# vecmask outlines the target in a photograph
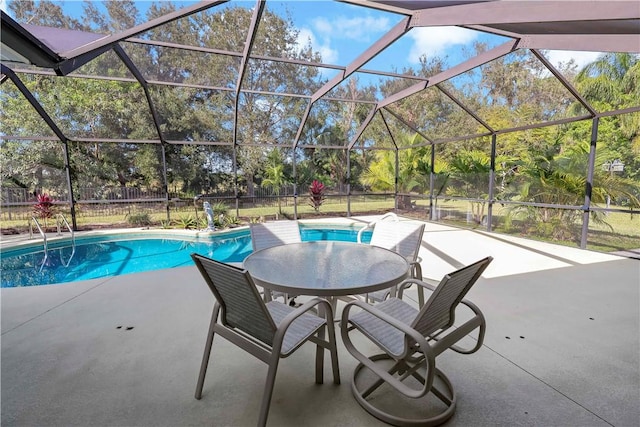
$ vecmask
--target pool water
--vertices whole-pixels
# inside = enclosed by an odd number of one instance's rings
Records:
[[[76,239],[76,248],[74,254],[69,241],[50,243],[46,258],[41,246],[3,251],[0,260],[1,276],[0,287],[11,287],[34,286],[62,283],[161,269],[193,265],[190,254],[195,252],[223,262],[241,262],[252,252],[251,239],[248,230],[204,240],[196,240],[165,238],[143,238],[139,235],[116,235]],[[333,229],[301,227],[302,241],[325,240],[356,241],[358,228]],[[362,241],[369,242],[372,233],[364,232]]]

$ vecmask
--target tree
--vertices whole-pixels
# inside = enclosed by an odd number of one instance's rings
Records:
[[[149,89],[159,117],[163,139],[170,141],[208,141],[230,143],[233,139],[233,99],[238,72],[238,59],[231,56],[202,54],[179,49],[122,42],[121,46],[147,80],[224,88],[220,90],[206,88],[198,89],[150,84]],[[71,162],[75,182],[99,187],[140,185],[163,186],[163,153],[166,158],[169,186],[179,186],[186,191],[199,192],[212,181],[209,174],[232,161],[233,151],[229,145],[214,149],[196,145],[169,144],[155,145],[124,143],[79,143],[73,146]],[[25,82],[67,136],[74,138],[159,139],[143,90],[137,83],[41,76],[25,78]],[[264,163],[264,150],[251,145],[293,140],[299,123],[292,118],[299,117],[306,101],[299,98],[261,95],[257,92],[309,92],[320,86],[317,68],[251,59],[242,86],[255,91],[239,97],[240,119],[238,125],[238,164],[250,190]],[[211,9],[169,23],[144,33],[139,37],[192,46],[203,46],[242,52],[252,11],[241,6],[222,9]],[[9,4],[19,22],[87,30],[102,33],[115,33],[143,22],[135,1],[105,2],[104,9],[96,7],[95,2],[85,1],[82,22],[65,16],[53,1],[14,1]],[[297,32],[292,22],[265,11],[253,50],[264,55],[319,61],[319,56],[308,45],[300,50],[297,46]],[[25,115],[30,108],[11,85],[3,85],[3,129],[16,128],[16,135],[38,135],[44,132],[30,132],[23,119],[33,116],[34,129],[43,122],[34,114]],[[114,52],[108,51],[79,69],[80,74],[132,78],[131,74]],[[149,7],[146,19],[150,20],[175,10],[175,6],[167,2],[156,2]],[[47,142],[33,150],[41,153],[43,145],[61,145]],[[21,108],[6,108],[5,100]],[[34,184],[16,178],[30,188]],[[13,97],[21,100],[22,104],[12,102]]]
[[[414,191],[423,192],[427,186],[430,170],[427,147],[406,148],[397,152],[398,158],[398,166],[396,170],[396,151],[383,150],[375,152],[374,159],[361,176],[360,181],[374,191],[389,192],[396,192],[396,175],[397,177],[398,193],[405,193],[398,196],[398,208],[403,209],[411,209],[411,203],[410,192]],[[408,140],[407,145],[412,146],[421,138],[418,134],[412,136],[404,134],[402,138]]]
[[[270,187],[277,198],[278,208],[279,214],[282,214],[280,194],[281,188],[290,181],[286,176],[284,170],[284,166],[282,156],[280,151],[276,149],[270,151],[267,160],[267,165],[264,171],[264,178],[261,183],[266,187]]]
[[[515,200],[544,204],[581,206],[584,202],[586,189],[586,176],[589,148],[589,144],[585,142],[558,150],[560,144],[522,160],[517,167],[516,178],[511,187],[517,194]],[[563,239],[572,235],[571,227],[581,218],[582,212],[578,210],[560,209],[546,206],[535,208],[524,205],[511,207],[510,211],[529,220],[530,224],[545,235],[551,235],[556,238]],[[640,189],[637,182],[608,173],[596,167],[591,197],[592,204],[604,204],[608,194],[616,200],[625,199],[631,207],[640,207],[638,196]],[[595,222],[606,224],[606,218],[602,213],[592,212],[591,217]],[[598,155],[597,163],[608,155],[603,150]]]
[[[640,97],[640,59],[635,55],[627,53],[607,53],[602,55],[595,61],[586,65],[576,76],[576,85],[587,100],[598,110],[614,110],[638,105]],[[618,159],[622,160],[626,166],[622,176],[638,179],[640,175],[640,113],[635,113],[613,116],[609,120],[614,122],[608,126],[605,119],[600,121],[598,147],[602,147],[609,151],[612,157],[608,160]],[[588,126],[583,125],[580,134],[581,138],[588,138],[590,130]],[[577,103],[572,107],[579,112],[581,108]]]
[[[450,171],[452,185],[447,188],[447,195],[484,200],[479,202],[471,202],[472,218],[478,224],[482,223],[485,208],[488,197],[488,178],[491,167],[491,156],[484,151],[478,150],[461,150],[450,162]]]

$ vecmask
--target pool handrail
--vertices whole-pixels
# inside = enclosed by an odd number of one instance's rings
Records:
[[[33,223],[35,223],[38,230],[43,239],[44,258],[40,267],[39,271],[40,273],[45,264],[47,260],[48,254],[48,250],[46,233],[42,229],[37,219],[33,215],[29,223],[29,239],[33,239]]]
[[[70,256],[66,264],[62,258],[62,252],[60,252],[60,259],[64,266],[68,267],[75,253],[76,248],[75,237],[75,232],[70,226],[64,215],[59,212],[56,217],[57,236],[61,236],[61,225],[64,224],[67,228],[70,233],[71,237],[72,245],[72,251]]]
[[[377,222],[390,218],[395,222],[398,222],[399,220],[398,216],[393,212],[388,212],[381,217],[367,224],[358,231],[357,237],[356,239],[357,243],[362,243],[362,236],[365,230],[373,228]]]

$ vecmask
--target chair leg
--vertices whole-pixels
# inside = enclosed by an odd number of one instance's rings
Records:
[[[323,384],[324,368],[324,349],[321,345],[317,344],[316,347],[316,365],[315,363],[316,378],[315,380],[316,384]],[[324,340],[325,336],[325,325],[317,331],[317,335],[319,340]]]
[[[202,396],[202,391],[203,387],[213,342],[214,336],[214,332],[216,323],[220,308],[219,304],[215,303],[213,310],[212,316],[202,360],[195,395],[196,399],[200,400]]]
[[[258,427],[265,427],[270,407],[270,403],[273,393],[276,375],[280,357],[279,351],[272,354],[271,362],[270,360],[269,364],[269,368],[266,380],[260,412],[258,423]]]
[[[429,427],[441,425],[454,415],[457,403],[457,396],[450,381],[442,371],[436,368],[434,374],[440,381],[445,389],[439,390],[433,385],[428,395],[433,395],[437,398],[444,404],[445,408],[436,414],[423,417],[415,413],[416,418],[409,418],[401,412],[393,414],[375,406],[376,399],[367,399],[371,394],[374,391],[384,383],[383,379],[378,379],[367,387],[362,389],[358,387],[358,379],[363,372],[370,371],[360,362],[356,367],[353,373],[351,387],[352,394],[361,407],[372,415],[388,424],[404,427],[409,426],[424,426]],[[391,360],[389,356],[385,354],[379,354],[369,357],[373,361]],[[397,362],[388,372],[392,374],[403,371],[402,367]],[[412,376],[415,374],[412,368],[404,372],[403,377]],[[425,409],[430,405],[426,404]],[[410,398],[404,397],[410,401]]]
[[[330,355],[332,364],[333,380],[334,384],[340,384],[340,376],[338,360],[337,349],[337,344],[335,334],[335,329],[333,321],[327,321],[328,334],[329,338],[328,337]]]

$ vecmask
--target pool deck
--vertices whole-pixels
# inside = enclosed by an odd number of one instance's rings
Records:
[[[217,336],[201,401],[192,397],[214,299],[194,266],[179,268],[50,286],[1,290],[1,426],[255,426],[267,369],[265,365]],[[484,346],[475,354],[466,356],[447,351],[437,358],[437,365],[448,374],[458,394],[458,409],[447,426],[640,426],[640,260],[512,237],[427,223],[420,255],[425,276],[436,279],[460,266],[491,254],[495,259],[468,296],[485,314],[488,326]],[[307,345],[280,363],[268,424],[272,426],[386,426],[363,410],[351,396],[350,381],[355,364],[338,337],[342,385],[334,386],[325,367],[325,385],[314,385],[313,346]],[[342,223],[367,223],[371,217],[337,219]]]

